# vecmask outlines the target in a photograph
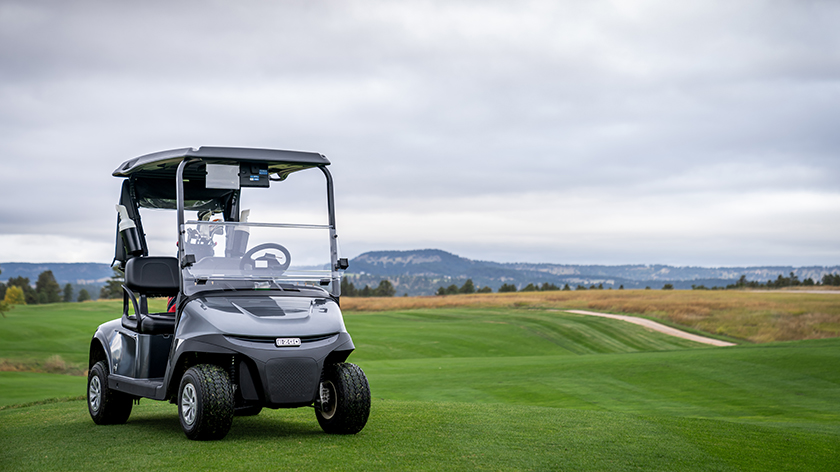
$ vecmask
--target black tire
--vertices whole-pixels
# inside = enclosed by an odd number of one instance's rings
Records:
[[[188,369],[182,377],[178,393],[178,408],[179,418],[183,431],[189,439],[198,440],[215,440],[224,438],[231,427],[234,413],[234,397],[232,385],[226,371],[219,366],[206,364],[201,364]]]
[[[317,420],[324,431],[330,434],[356,434],[363,429],[369,417],[371,400],[369,384],[362,369],[352,363],[326,364],[323,371],[318,400],[315,406]]]
[[[249,405],[247,406],[235,407],[235,416],[255,416],[259,414],[262,410],[262,406],[256,405]]]
[[[112,390],[108,388],[108,369],[106,361],[99,361],[89,371],[87,386],[87,400],[89,412],[94,422],[99,425],[116,424],[122,424],[126,422],[131,413],[133,398],[125,393]]]

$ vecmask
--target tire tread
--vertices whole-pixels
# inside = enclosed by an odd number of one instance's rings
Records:
[[[188,438],[196,440],[215,440],[224,438],[230,429],[234,414],[234,400],[233,389],[227,372],[221,367],[210,364],[202,364],[189,368],[183,378],[194,377],[196,381],[194,385],[198,399],[199,406],[195,422],[191,427],[184,424],[180,409],[180,393],[183,389],[184,379],[179,390],[179,413],[184,431]]]
[[[94,422],[99,425],[122,424],[126,423],[130,415],[132,408],[133,397],[125,393],[112,390],[108,388],[108,376],[109,370],[105,360],[98,362],[90,369],[87,386],[89,392],[90,379],[95,375],[99,376],[101,387],[101,395],[99,412],[95,413],[90,409],[89,393],[87,395],[89,411]]]
[[[369,417],[371,400],[369,384],[363,370],[355,364],[348,363],[325,365],[322,378],[332,380],[336,388],[337,400],[337,407],[335,415],[329,419],[325,419],[320,413],[320,405],[316,403],[316,416],[320,425],[325,432],[332,434],[356,434],[364,428]]]

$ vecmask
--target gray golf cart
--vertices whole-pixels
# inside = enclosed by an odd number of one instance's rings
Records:
[[[240,148],[204,147],[157,152],[126,161],[112,173],[124,179],[118,209],[115,263],[125,274],[122,317],[100,325],[91,341],[87,395],[90,414],[96,424],[126,423],[134,402],[142,398],[176,402],[181,425],[189,439],[221,439],[229,432],[234,415],[256,415],[264,408],[314,407],[318,422],[326,433],[355,434],[365,426],[370,411],[370,389],[365,375],[358,366],[344,362],[355,348],[339,310],[340,270],[347,269],[347,260],[338,258],[332,179],[324,156],[316,153]],[[241,209],[244,194],[267,192],[298,172],[321,172],[326,179],[326,224],[298,224],[251,221],[252,209]],[[150,254],[139,209],[175,209],[177,224],[177,257]],[[296,203],[261,198],[253,202],[268,202],[262,215],[282,214]],[[169,297],[170,308],[165,313],[149,313],[149,298],[154,297]]]

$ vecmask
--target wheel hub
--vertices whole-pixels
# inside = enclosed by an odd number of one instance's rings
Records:
[[[101,383],[98,376],[94,375],[91,379],[89,387],[89,402],[92,412],[98,412],[100,408],[101,402],[102,392]]]
[[[187,383],[184,387],[181,397],[181,412],[183,420],[187,425],[191,425],[195,422],[196,416],[196,408],[197,404],[195,387],[191,383]]]
[[[320,388],[320,408],[322,416],[326,419],[332,418],[336,411],[336,394],[335,387],[332,382],[328,381],[326,382],[322,382]]]

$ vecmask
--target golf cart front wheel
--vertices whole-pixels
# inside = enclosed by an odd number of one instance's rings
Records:
[[[211,440],[224,438],[231,426],[234,413],[234,398],[233,389],[226,371],[219,366],[206,364],[192,367],[186,371],[181,380],[178,396],[178,409],[180,422],[184,432],[189,439],[198,440]]]
[[[331,434],[356,434],[363,429],[369,416],[371,402],[369,385],[365,375],[361,368],[353,364],[347,363],[325,365],[319,391],[319,398],[315,406],[317,420],[324,431]]]
[[[108,367],[105,361],[99,361],[91,368],[88,376],[87,401],[90,415],[95,423],[100,425],[125,423],[130,415],[132,408],[132,397],[124,393],[115,391],[108,388]]]

